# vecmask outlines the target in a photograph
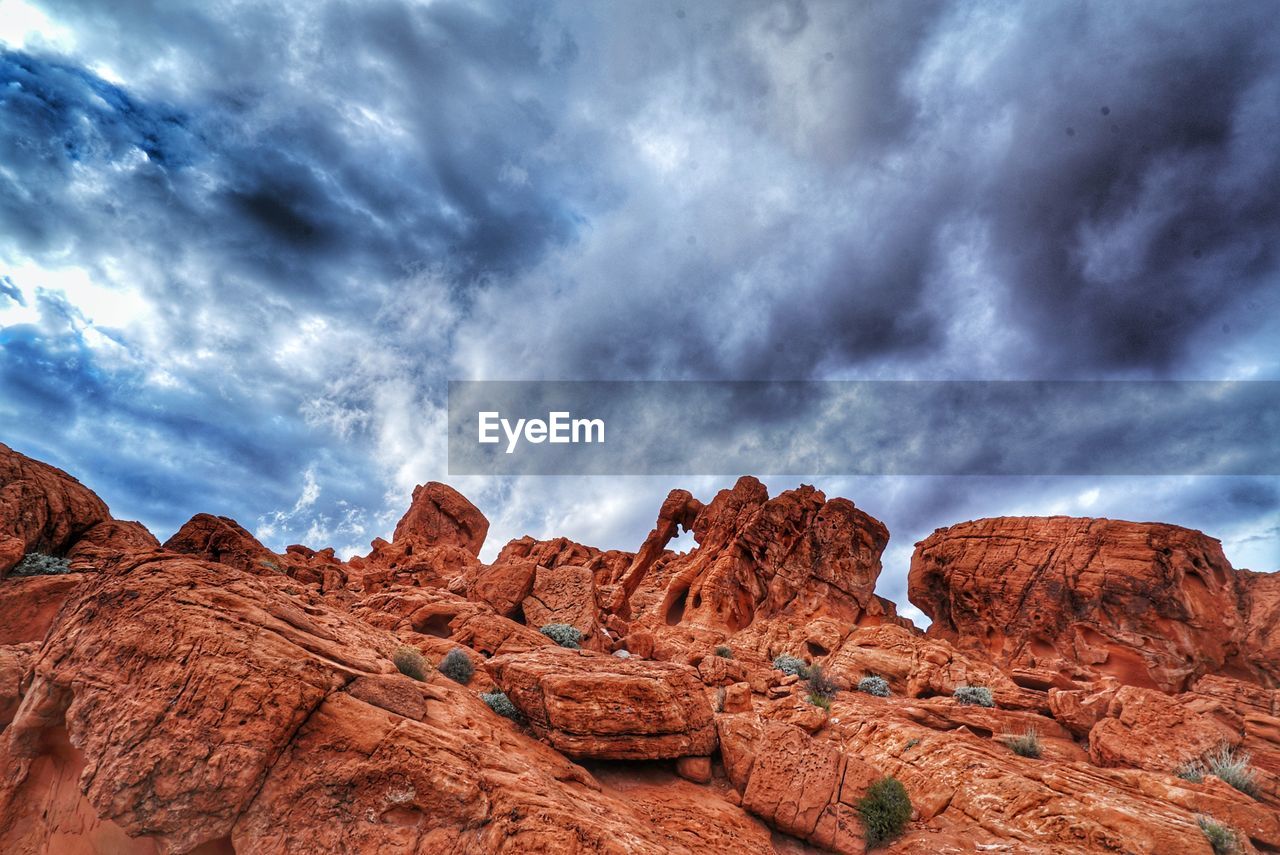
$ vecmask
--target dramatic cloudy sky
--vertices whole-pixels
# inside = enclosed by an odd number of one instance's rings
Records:
[[[300,541],[353,553],[392,527],[416,482],[446,478],[443,412],[447,379],[1280,379],[1280,17],[1272,0],[1221,3],[987,2],[456,2],[280,3],[0,0],[0,440],[76,473],[124,517],[143,519],[162,539],[197,510],[234,516],[274,547]],[[940,524],[1001,513],[1067,513],[1175,521],[1214,533],[1238,567],[1280,568],[1280,478],[1174,476],[1141,478],[823,477],[817,484],[885,519],[893,535],[880,592],[902,601],[911,544]],[[684,485],[707,499],[731,478],[467,478],[452,478],[493,520],[489,556],[510,536],[563,534],[605,547],[635,548],[669,488]],[[777,490],[808,480],[799,473],[765,478]]]

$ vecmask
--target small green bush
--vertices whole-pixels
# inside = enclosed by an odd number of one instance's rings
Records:
[[[572,626],[562,623],[553,623],[541,627],[539,631],[562,647],[572,649],[579,649],[583,636],[582,632]]]
[[[889,697],[891,693],[889,685],[884,679],[878,676],[872,675],[861,679],[857,685],[857,690],[864,693],[879,697]]]
[[[832,697],[814,693],[809,693],[807,697],[808,702],[813,705],[829,711],[831,709]]]
[[[1251,755],[1246,752],[1238,753],[1228,745],[1223,744],[1204,760],[1208,774],[1214,775],[1241,792],[1256,798],[1260,791],[1256,772],[1250,765]]]
[[[407,646],[402,646],[393,653],[392,661],[401,673],[414,679],[420,681],[426,680],[426,676],[431,667],[421,653],[415,648]]]
[[[1232,829],[1205,816],[1201,816],[1196,818],[1199,827],[1216,855],[1231,855],[1238,851],[1238,843],[1235,833]]]
[[[1040,759],[1042,751],[1037,732],[1034,728],[1030,728],[1021,735],[1006,738],[1003,743],[1016,754],[1023,757],[1034,759]]]
[[[437,671],[458,683],[465,685],[471,681],[474,673],[474,665],[468,655],[460,648],[453,648],[437,666]]]
[[[715,647],[714,651],[715,655],[727,659],[733,659],[733,653],[731,648],[724,645]]]
[[[496,713],[511,720],[519,722],[523,720],[522,715],[505,693],[496,690],[480,694],[480,699],[485,703]]]
[[[31,553],[24,556],[20,562],[10,571],[9,576],[24,577],[44,575],[58,575],[72,572],[68,559],[39,553]]]
[[[975,705],[992,709],[995,705],[991,690],[987,687],[963,685],[956,688],[953,694],[953,698],[963,705]]]
[[[896,778],[886,777],[872,784],[857,806],[863,824],[866,847],[872,849],[898,836],[902,832],[910,818],[912,809],[909,797],[904,787]]]
[[[808,667],[807,663],[801,658],[788,654],[783,654],[774,659],[772,664],[774,669],[781,671],[785,674],[792,675],[798,675],[802,677],[807,673]]]

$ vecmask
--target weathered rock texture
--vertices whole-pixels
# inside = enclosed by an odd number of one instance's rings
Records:
[[[1251,619],[1250,589],[1262,587],[1231,568],[1218,541],[1195,531],[1169,525],[1061,517],[986,519],[940,529],[917,546],[910,572],[910,597],[933,621],[928,635],[987,653],[1003,666],[1051,669],[1066,677],[1089,679],[1106,674],[1128,684],[1179,692],[1204,673],[1218,673],[1274,683],[1280,679],[1280,649],[1274,645],[1273,629]],[[1258,645],[1246,644],[1251,631]]]
[[[1280,852],[1280,576],[1232,569],[1215,540],[1174,526],[1060,518],[984,520],[943,528],[917,546],[910,577],[912,599],[935,620],[923,635],[874,593],[888,531],[852,503],[804,486],[773,497],[749,477],[705,503],[683,490],[672,491],[638,552],[603,551],[562,538],[512,540],[489,565],[478,558],[489,523],[475,506],[444,484],[419,487],[392,540],[375,539],[369,555],[341,561],[332,549],[293,545],[276,554],[231,520],[199,513],[162,547],[140,524],[114,520],[99,499],[68,475],[0,446],[0,577],[29,551],[68,558],[70,573],[0,579],[0,853],[311,853],[383,851],[427,853],[864,853],[859,802],[878,778],[896,776],[912,798],[912,821],[883,851],[903,855],[969,852],[1211,854],[1197,818],[1210,817],[1233,830],[1240,853]],[[1248,758],[1248,794],[1209,772],[1192,781],[1175,773],[1224,749]],[[772,669],[779,653],[821,666],[828,685]],[[582,632],[582,651],[558,647],[539,627],[563,622]],[[459,652],[475,670],[463,684],[431,668]],[[961,685],[989,688],[994,707],[960,704],[952,695]],[[426,662],[419,681],[397,670],[410,647]],[[1008,742],[1035,732],[1040,756],[1019,756]],[[680,555],[667,548],[678,531],[691,529],[698,546]],[[869,674],[884,679],[889,698],[855,690]]]
[[[595,653],[551,647],[494,659],[489,663],[495,680],[539,735],[545,736],[551,745],[570,757],[608,759],[662,759],[689,756],[708,756],[717,748],[713,714],[699,681],[690,667],[668,663],[622,659]]]
[[[0,443],[0,580],[27,554],[33,552],[63,556],[74,541],[94,526],[108,519],[108,508],[94,493],[63,471],[23,456]]]

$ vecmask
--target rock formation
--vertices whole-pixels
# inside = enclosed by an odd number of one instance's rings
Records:
[[[104,503],[68,475],[0,446],[0,576],[34,553],[50,574],[0,578],[0,853],[321,853],[354,851],[551,853],[866,852],[864,801],[887,776],[900,781],[911,802],[905,827],[877,850],[893,853],[1212,853],[1201,819],[1230,828],[1240,853],[1280,852],[1280,576],[1233,569],[1212,537],[1172,526],[1056,517],[983,520],[942,528],[917,546],[909,577],[912,600],[934,619],[923,634],[874,593],[888,531],[853,503],[804,486],[773,497],[751,477],[705,502],[673,490],[637,553],[603,551],[561,538],[512,540],[489,565],[478,558],[489,523],[468,500],[442,484],[419,486],[391,541],[376,539],[368,555],[341,561],[331,549],[294,545],[276,554],[232,520],[199,513],[162,546],[141,525],[112,519]],[[678,555],[667,548],[680,529],[693,530],[697,546]],[[470,663],[474,673],[431,667],[448,657]]]
[[[919,544],[911,565],[909,596],[933,620],[928,635],[949,640],[966,649],[982,650],[1004,666],[1056,670],[1066,678],[1089,679],[1108,674],[1127,684],[1179,692],[1204,673],[1219,673],[1275,684],[1280,678],[1280,650],[1265,635],[1246,645],[1252,610],[1244,595],[1250,585],[1227,561],[1217,540],[1177,526],[1094,519],[1050,517],[977,520],[941,529]],[[1265,621],[1255,621],[1255,632],[1264,632]]]
[[[26,457],[0,443],[0,580],[29,553],[62,554],[81,536],[94,526],[109,518],[108,508],[94,493],[63,471]]]

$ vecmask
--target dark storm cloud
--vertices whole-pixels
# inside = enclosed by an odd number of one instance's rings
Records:
[[[401,509],[408,484],[444,475],[443,382],[450,378],[914,378],[1271,377],[1276,372],[1278,165],[1280,22],[1267,0],[1231,4],[703,3],[590,4],[411,2],[280,4],[152,2],[85,2],[45,4],[70,47],[33,46],[0,56],[0,263],[3,360],[0,395],[4,437],[79,474],[123,511],[169,526],[202,509],[270,527],[274,546],[308,534],[364,543]],[[653,513],[624,486],[565,481],[472,483],[502,533],[645,534]],[[859,481],[876,495],[891,494],[906,531],[1018,507],[1029,513],[1065,488],[1034,478],[975,488],[929,478],[909,486]],[[1255,481],[1165,487],[1208,504],[1179,518],[1260,531],[1268,484]],[[1149,504],[1140,491],[1109,482],[1097,507],[1130,517]],[[78,268],[95,287],[64,294],[41,270]],[[601,511],[610,490],[629,493],[614,518]]]
[[[521,78],[553,72],[572,46],[543,43],[524,21],[457,5],[424,9],[393,3],[354,8],[330,5],[313,18],[262,10],[221,14],[211,6],[62,6],[50,14],[80,34],[81,56],[5,50],[0,68],[0,254],[7,262],[85,269],[111,302],[113,290],[142,294],[152,313],[126,332],[108,330],[88,307],[75,323],[64,323],[47,298],[39,305],[40,320],[5,329],[3,376],[7,438],[15,447],[38,450],[164,528],[212,504],[250,524],[272,508],[290,507],[308,468],[326,476],[323,504],[340,499],[380,509],[386,484],[361,478],[376,439],[358,433],[331,447],[335,435],[301,415],[344,376],[369,385],[406,376],[429,385],[443,353],[403,318],[414,314],[420,271],[431,271],[460,305],[479,281],[521,268],[571,235],[579,221],[550,171],[527,180],[557,123]],[[284,359],[300,326],[317,321],[333,333]],[[16,286],[6,277],[4,298],[20,304],[46,282],[30,273]],[[124,468],[97,450],[105,436],[116,447],[148,446]],[[381,346],[394,355],[393,377],[362,366]],[[106,359],[85,342],[84,326],[120,344]],[[130,82],[113,84],[95,70],[105,62]],[[367,405],[374,395],[358,388],[340,404]]]
[[[672,25],[657,14],[634,14],[626,21],[655,55],[651,65],[635,59],[637,83],[616,98],[618,124],[644,122],[644,109],[661,106],[651,130],[688,149],[670,173],[645,172],[643,158],[605,165],[631,187],[637,203],[607,214],[609,247],[588,248],[570,270],[557,261],[492,300],[496,311],[532,289],[570,318],[531,345],[501,329],[496,346],[535,375],[573,368],[607,379],[638,375],[794,378],[917,366],[972,376],[972,350],[991,350],[991,339],[1011,339],[1002,376],[1174,376],[1224,323],[1237,334],[1258,331],[1258,309],[1274,310],[1274,234],[1280,226],[1280,160],[1270,140],[1280,124],[1280,24],[1267,2],[1217,8],[1198,4],[947,6],[812,4],[760,4],[736,12],[700,4],[680,24],[699,33],[696,50],[673,55],[660,47]],[[956,310],[998,297],[989,337],[962,327]],[[773,207],[761,203],[780,187],[792,197]],[[626,350],[608,346],[616,328],[629,336]],[[669,188],[666,196],[649,194],[654,181]]]

